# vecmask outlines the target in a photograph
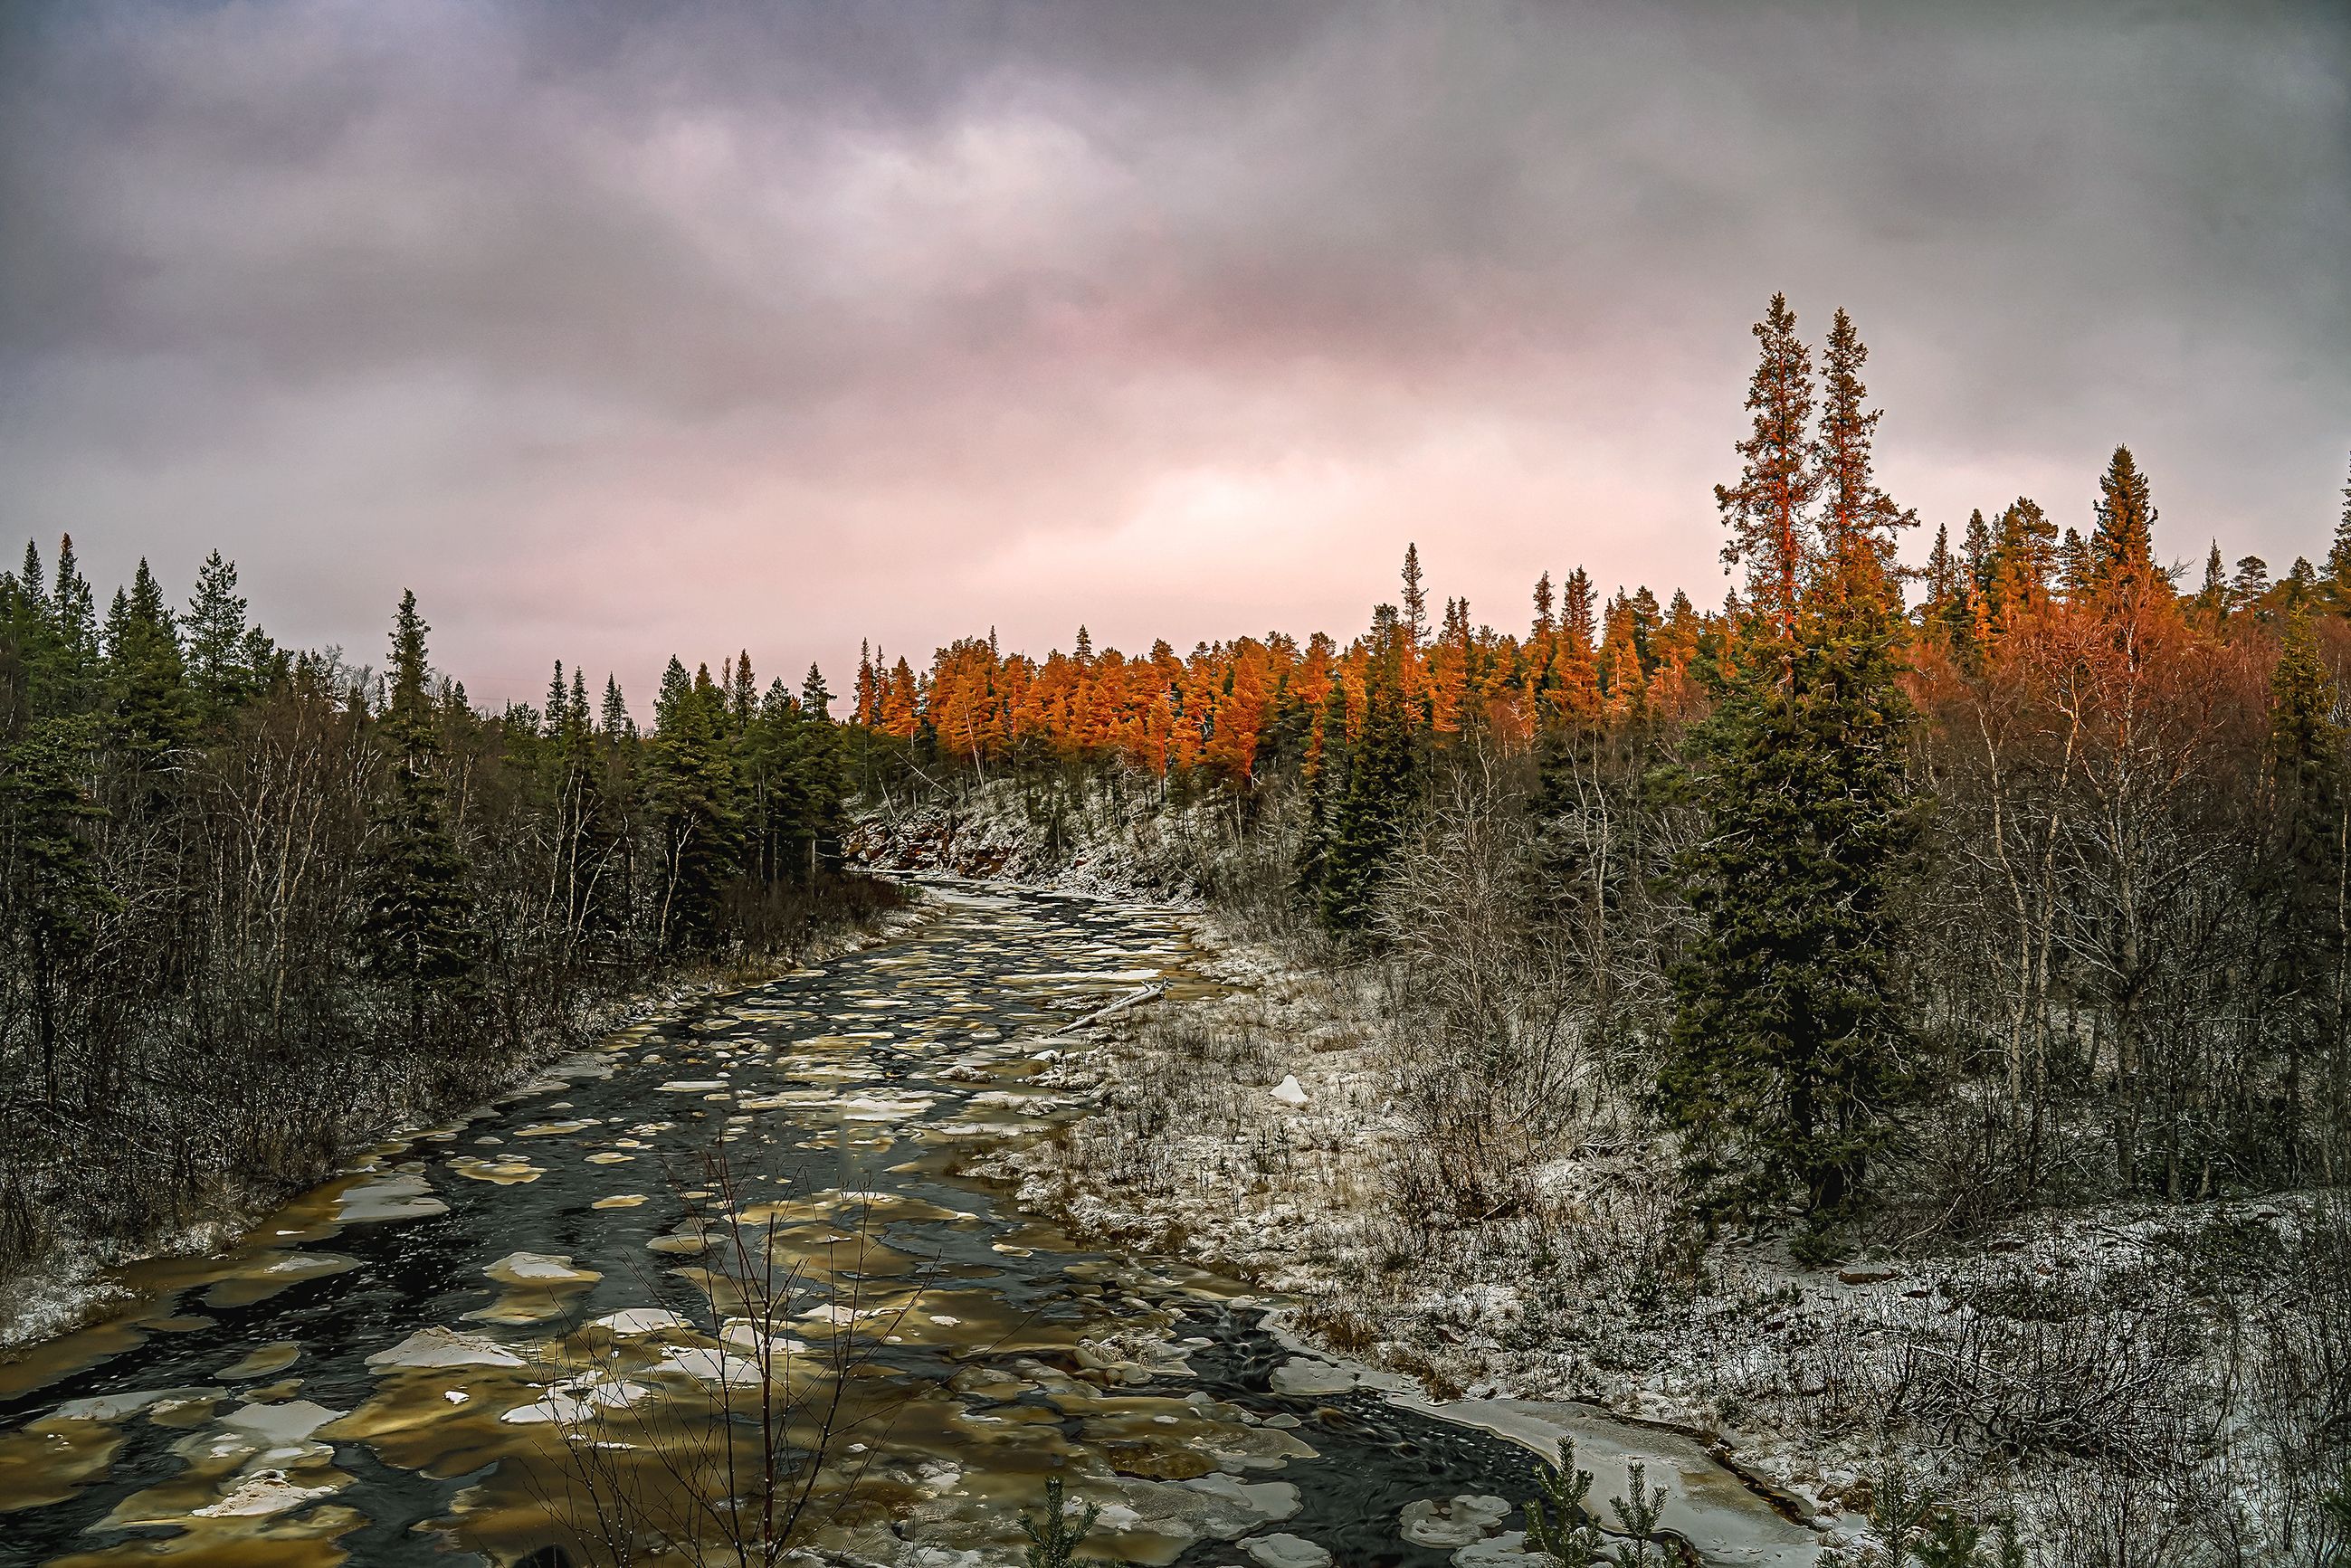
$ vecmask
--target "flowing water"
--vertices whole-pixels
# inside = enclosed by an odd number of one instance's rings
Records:
[[[1034,1080],[1073,1024],[1152,983],[1175,1005],[1205,992],[1176,916],[1071,898],[946,889],[943,916],[910,936],[623,1033],[462,1122],[408,1134],[278,1213],[227,1254],[131,1268],[132,1311],[0,1365],[0,1563],[243,1565],[505,1563],[560,1535],[549,1513],[674,1521],[678,1499],[729,1495],[709,1433],[755,1438],[760,1389],[784,1389],[778,1427],[804,1449],[833,1427],[801,1516],[811,1538],[872,1560],[943,1568],[1019,1561],[1019,1520],[1054,1474],[1102,1511],[1085,1554],[1200,1568],[1240,1563],[1423,1565],[1508,1568],[1522,1563],[1496,1507],[1400,1531],[1406,1505],[1463,1494],[1532,1495],[1528,1448],[1384,1395],[1282,1348],[1240,1286],[1177,1264],[1092,1252],[1017,1209],[1002,1188],[953,1175],[971,1155],[1049,1132],[1080,1108]],[[1693,1531],[1713,1562],[1781,1562],[1808,1541],[1687,1444],[1677,1490],[1730,1521]],[[1525,1409],[1463,1413],[1532,1441]],[[1601,1457],[1671,1448],[1641,1433]]]

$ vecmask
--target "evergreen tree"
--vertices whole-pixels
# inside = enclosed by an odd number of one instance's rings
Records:
[[[1531,1554],[1540,1554],[1560,1568],[1587,1568],[1604,1554],[1603,1534],[1591,1516],[1588,1496],[1593,1479],[1592,1473],[1576,1468],[1573,1437],[1559,1439],[1557,1462],[1542,1464],[1537,1478],[1545,1496],[1525,1504],[1527,1550]]]
[[[12,725],[21,725],[36,716],[59,711],[53,687],[58,642],[57,622],[44,586],[44,571],[36,543],[28,540],[25,558],[19,572],[0,576],[0,608],[5,610],[5,651],[14,655],[6,668],[9,701],[7,716]]]
[[[174,618],[145,561],[141,560],[129,593],[118,592],[110,612],[105,632],[106,685],[113,741],[133,762],[133,772],[150,775],[191,737],[195,716]]]
[[[93,590],[81,573],[70,534],[61,537],[50,607],[57,658],[47,706],[51,713],[80,713],[89,711],[96,700],[94,683],[102,654]]]
[[[2019,497],[2001,515],[1991,568],[1990,605],[1992,615],[2002,626],[2011,626],[2020,616],[2039,611],[2047,602],[2057,555],[2057,530],[2040,506],[2030,497]]]
[[[2342,1027],[2335,981],[2345,958],[2339,901],[2344,863],[2341,839],[2346,802],[2344,735],[2333,717],[2339,695],[2305,615],[2297,612],[2288,621],[2272,680],[2269,765],[2272,795],[2267,849],[2257,886],[2263,912],[2262,984],[2271,1026],[2281,1038],[2285,1079],[2279,1104],[2286,1124],[2276,1130],[2291,1181],[2299,1182],[2304,1169],[2303,1083],[2309,1063],[2323,1061]]]
[[[1598,624],[1596,618],[1597,592],[1588,573],[1580,564],[1570,573],[1562,591],[1561,638],[1571,655],[1589,656],[1595,651]]]
[[[1796,1190],[1807,1213],[1831,1218],[1858,1192],[1903,1086],[1902,1047],[1907,1038],[1897,998],[1892,896],[1897,873],[1916,837],[1904,781],[1902,747],[1909,721],[1886,635],[1869,629],[1823,627],[1801,644],[1748,649],[1720,689],[1715,713],[1692,733],[1687,797],[1706,813],[1708,832],[1682,860],[1684,888],[1701,926],[1674,974],[1676,1009],[1658,1090],[1661,1112],[1687,1134],[1686,1165],[1702,1204],[1746,1207]]]
[[[372,813],[361,878],[366,904],[360,930],[363,966],[402,999],[411,1047],[423,1045],[440,1009],[467,998],[480,972],[482,937],[473,924],[465,863],[446,824],[438,716],[430,687],[425,624],[412,591],[403,591],[392,632],[386,706],[378,729],[389,755],[389,785]]]
[[[2219,544],[2214,540],[2210,545],[2199,590],[2191,601],[2191,605],[2203,618],[2208,626],[2216,627],[2225,619],[2229,609],[2229,584],[2226,566]]]
[[[38,719],[5,753],[6,769],[0,773],[0,803],[14,852],[7,861],[16,960],[27,982],[35,1046],[41,1063],[43,1098],[55,1104],[60,1098],[59,1051],[64,1026],[77,1010],[71,1005],[76,980],[95,946],[101,921],[121,904],[103,881],[90,830],[106,813],[92,797],[88,783],[100,739],[93,723],[84,716]]]
[[[716,939],[721,897],[738,867],[738,829],[734,764],[726,746],[725,701],[704,666],[698,679],[688,676],[680,659],[670,659],[655,705],[655,727],[650,747],[650,800],[661,831],[662,883],[655,916],[657,943],[664,948],[705,949]]]
[[[1846,495],[1844,504],[1865,532],[1802,563],[1805,590],[1792,623],[1767,613],[1752,618],[1711,716],[1694,731],[1677,787],[1706,816],[1707,832],[1681,859],[1683,886],[1700,924],[1673,974],[1676,1009],[1657,1088],[1660,1111],[1685,1134],[1685,1166],[1699,1201],[1709,1208],[1768,1204],[1792,1189],[1815,1219],[1832,1219],[1858,1196],[1903,1082],[1904,1021],[1896,985],[1894,888],[1915,836],[1902,750],[1913,716],[1898,683],[1899,595],[1882,541],[1906,515],[1880,497]],[[1841,481],[1817,477],[1794,488],[1824,491]],[[1837,459],[1866,475],[1866,452]],[[1838,444],[1825,434],[1817,450],[1834,455]],[[1786,353],[1766,343],[1766,364]]]
[[[1832,591],[1841,591],[1843,583],[1890,580],[1897,575],[1896,551],[1898,530],[1916,525],[1916,513],[1897,507],[1875,481],[1873,451],[1874,434],[1883,412],[1865,408],[1867,390],[1860,375],[1868,353],[1847,313],[1841,308],[1834,314],[1823,361],[1822,411],[1813,450],[1821,509],[1820,538],[1823,566]]]
[[[2325,561],[2325,588],[2334,607],[2339,612],[2351,613],[2351,481],[2346,481],[2343,493],[2343,507]]]
[[[804,677],[799,699],[802,713],[813,721],[829,724],[832,721],[829,705],[834,696],[827,688],[820,666],[812,661]]]
[[[1717,486],[1715,495],[1729,535],[1722,554],[1727,565],[1745,564],[1750,604],[1784,635],[1795,623],[1808,550],[1809,512],[1821,483],[1813,462],[1810,426],[1813,400],[1809,348],[1795,335],[1795,319],[1782,294],[1774,294],[1764,319],[1752,329],[1762,348],[1746,403],[1752,415],[1752,434],[1737,446],[1745,465],[1736,486]]]
[[[1361,733],[1350,749],[1344,789],[1332,802],[1321,874],[1321,913],[1324,925],[1334,934],[1347,938],[1364,934],[1370,925],[1377,891],[1391,868],[1415,800],[1415,743],[1402,674],[1405,630],[1390,607],[1381,606],[1386,616],[1374,628],[1375,647],[1368,663],[1364,716]]]
[[[201,566],[186,623],[188,676],[195,710],[203,723],[214,726],[250,694],[256,675],[244,663],[250,650],[246,600],[236,593],[237,569],[214,549]]]
[[[1992,531],[1980,507],[1972,510],[1966,528],[1962,547],[1970,586],[1979,592],[1988,591],[1991,586],[1997,549]]]
[[[624,697],[614,675],[608,673],[607,684],[602,696],[600,719],[601,730],[607,737],[614,738],[634,737],[636,731]]]
[[[2096,526],[2087,546],[2087,590],[2102,602],[2112,605],[2149,591],[2168,592],[2169,579],[2155,562],[2150,528],[2158,516],[2151,502],[2149,484],[2126,446],[2117,446],[2100,482],[2101,497],[2095,507]]]
[[[1307,779],[1306,810],[1296,876],[1296,890],[1301,901],[1320,917],[1323,904],[1340,800],[1347,794],[1350,750],[1346,727],[1346,698],[1340,682],[1333,680],[1322,706],[1317,727],[1320,738],[1319,755],[1312,758]]]
[[[1426,642],[1429,631],[1426,592],[1423,583],[1423,570],[1417,556],[1416,544],[1409,542],[1401,572],[1402,594],[1402,625],[1411,647],[1417,648]]]
[[[2091,577],[2090,559],[2088,546],[2077,530],[2069,527],[2064,531],[2059,549],[2058,562],[2060,581],[2070,601],[2076,601],[2088,591]]]
[[[2261,557],[2250,555],[2240,559],[2236,571],[2228,587],[2228,603],[2232,612],[2248,612],[2258,609],[2269,594],[2272,587],[2268,564]]]

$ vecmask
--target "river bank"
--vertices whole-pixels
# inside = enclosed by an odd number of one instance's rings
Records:
[[[2129,1509],[2133,1466],[2160,1467],[2165,1488],[2205,1486],[2163,1506],[2219,1516],[2230,1509],[2275,1532],[2284,1500],[2259,1490],[2254,1434],[2219,1424],[2242,1393],[2224,1347],[2295,1326],[2286,1298],[2263,1320],[2260,1296],[2304,1270],[2339,1267],[2342,1214],[2315,1193],[2200,1205],[2039,1211],[1967,1245],[1807,1266],[1770,1233],[1695,1241],[1677,1223],[1669,1154],[1649,1140],[1603,1126],[1578,1147],[1527,1151],[1524,1183],[1471,1223],[1416,1218],[1413,1192],[1430,1150],[1398,1092],[1411,1040],[1392,1026],[1380,969],[1318,965],[1207,913],[1194,926],[1225,995],[1105,1021],[1098,1050],[1055,1063],[1050,1081],[1092,1100],[1093,1111],[1050,1139],[1002,1154],[983,1167],[1091,1241],[1155,1249],[1253,1281],[1296,1301],[1296,1327],[1313,1347],[1407,1377],[1459,1419],[1481,1410],[1540,1445],[1553,1428],[1521,1414],[1573,1408],[1675,1433],[1767,1491],[1821,1543],[1868,1550],[1872,1497],[1889,1473],[1980,1518],[2012,1512],[2064,1531],[2069,1491]]]
[[[205,1195],[199,1212],[169,1232],[125,1245],[99,1241],[74,1229],[69,1218],[54,1227],[42,1253],[0,1279],[0,1355],[100,1322],[132,1299],[117,1277],[128,1265],[220,1253],[241,1242],[273,1211],[311,1182],[256,1180],[216,1187]],[[938,911],[917,899],[872,921],[819,930],[796,953],[694,967],[640,993],[582,1008],[564,1029],[543,1035],[530,1049],[500,1064],[488,1082],[473,1087],[465,1099],[496,1098],[525,1085],[552,1062],[613,1031],[673,1018],[689,1008],[768,983],[786,972],[895,939],[935,919]],[[335,1155],[339,1164],[375,1143],[462,1107],[454,1103],[416,1106],[400,1121],[362,1129],[343,1142]]]
[[[1405,1526],[1463,1496],[1490,1498],[1470,1534],[1494,1547],[1531,1479],[1522,1449],[1353,1386],[1273,1338],[1245,1286],[1176,1262],[1085,1249],[994,1185],[954,1174],[977,1154],[1049,1137],[1084,1104],[1041,1078],[1145,986],[1201,998],[1221,988],[1197,971],[1178,915],[1048,895],[946,889],[937,918],[903,939],[629,1028],[487,1106],[384,1144],[218,1256],[135,1267],[138,1309],[0,1364],[0,1564],[269,1563],[274,1568],[511,1564],[591,1501],[699,1484],[664,1464],[678,1444],[742,1432],[716,1413],[768,1347],[788,1358],[793,1401],[845,1391],[806,1544],[838,1561],[913,1568],[984,1568],[1019,1556],[1019,1521],[1054,1476],[1102,1512],[1087,1551],[1140,1563],[1445,1566],[1459,1545],[1423,1544]],[[747,1320],[704,1202],[714,1155],[734,1162],[727,1217],[787,1248],[798,1281],[772,1311]]]

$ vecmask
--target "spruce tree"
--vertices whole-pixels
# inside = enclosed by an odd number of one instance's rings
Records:
[[[726,701],[705,666],[695,679],[674,655],[666,668],[655,706],[655,726],[649,747],[651,805],[660,830],[662,883],[654,914],[656,943],[667,949],[706,949],[716,938],[720,900],[738,868],[739,847],[735,763],[727,746]]]
[[[2325,561],[2324,587],[2333,607],[2339,612],[2351,613],[2351,480],[2347,480],[2343,491],[2343,507]]]
[[[1587,1568],[1604,1554],[1602,1533],[1592,1516],[1588,1494],[1593,1479],[1592,1473],[1576,1468],[1573,1437],[1561,1437],[1556,1463],[1543,1463],[1538,1477],[1544,1497],[1527,1501],[1525,1541],[1529,1553],[1542,1556],[1560,1568]]]
[[[2100,483],[2101,497],[2095,507],[2096,526],[2087,547],[2087,590],[2100,601],[2112,605],[2153,591],[2168,593],[2170,580],[2155,560],[2150,529],[2158,516],[2151,501],[2150,486],[2127,446],[2116,446]]]
[[[1962,549],[1970,586],[1979,592],[1989,591],[1992,582],[1996,549],[1993,533],[1980,508],[1972,509],[1965,532]]]
[[[1834,589],[1847,582],[1870,583],[1896,575],[1896,552],[1898,532],[1917,523],[1915,512],[1897,507],[1878,486],[1874,472],[1873,438],[1883,412],[1866,408],[1867,389],[1860,375],[1868,353],[1845,310],[1836,309],[1823,354],[1820,426],[1813,448],[1820,507],[1819,542],[1828,582]]]
[[[1370,926],[1377,892],[1391,870],[1415,801],[1415,741],[1404,686],[1405,630],[1392,607],[1382,605],[1374,628],[1374,647],[1368,664],[1363,729],[1349,752],[1344,789],[1332,802],[1321,874],[1321,913],[1325,927],[1341,937],[1361,936]]]
[[[609,673],[601,701],[600,721],[601,730],[608,737],[618,738],[635,736],[635,727],[625,700],[615,675]]]
[[[479,974],[483,937],[473,923],[465,865],[446,824],[438,714],[431,689],[426,639],[429,631],[412,591],[403,591],[392,631],[385,707],[377,729],[390,763],[387,787],[371,813],[361,878],[365,903],[360,936],[361,963],[402,1002],[411,1048],[427,1044],[430,1028],[445,1009],[468,998]]]
[[[152,777],[191,737],[197,714],[186,676],[176,622],[144,559],[140,561],[129,593],[118,591],[109,614],[105,633],[105,678],[112,743],[130,759],[133,773]]]
[[[1346,700],[1341,682],[1333,679],[1322,703],[1316,727],[1320,737],[1319,753],[1311,760],[1307,779],[1307,798],[1294,884],[1299,901],[1321,919],[1330,866],[1339,802],[1346,794],[1350,751],[1346,726]]]
[[[1423,570],[1419,561],[1416,544],[1408,543],[1401,571],[1402,597],[1402,626],[1411,646],[1416,648],[1426,642],[1429,631],[1426,592],[1423,584]]]
[[[77,1010],[71,1004],[77,978],[93,952],[103,919],[122,907],[103,879],[91,832],[105,813],[88,789],[100,739],[96,724],[85,716],[38,719],[5,753],[5,772],[0,772],[0,800],[12,852],[6,860],[9,897],[46,1100],[55,1104],[61,1097],[59,1052],[66,1025]]]
[[[1795,335],[1796,319],[1782,294],[1774,294],[1765,317],[1752,329],[1762,349],[1745,406],[1752,414],[1752,434],[1737,445],[1745,465],[1738,485],[1716,486],[1715,497],[1729,534],[1721,556],[1728,566],[1745,564],[1752,608],[1783,635],[1792,629],[1803,584],[1811,507],[1820,486],[1810,426],[1814,400],[1809,348]]]
[[[1869,519],[1832,557],[1823,550],[1801,563],[1804,589],[1792,622],[1768,612],[1750,616],[1710,716],[1690,735],[1687,762],[1673,782],[1708,823],[1679,869],[1698,927],[1673,974],[1676,1009],[1656,1092],[1661,1113],[1685,1134],[1685,1167],[1699,1203],[1710,1208],[1765,1206],[1793,1191],[1808,1215],[1826,1221],[1857,1197],[1904,1082],[1905,1029],[1896,984],[1894,891],[1915,837],[1903,748],[1913,716],[1898,684],[1899,594],[1881,543],[1904,514],[1885,500],[1847,494],[1849,513]],[[1757,599],[1780,591],[1784,570],[1768,556],[1745,556]],[[1758,448],[1742,443],[1750,469],[1732,494],[1758,487]],[[1819,491],[1854,481],[1815,476],[1789,489]],[[1866,450],[1838,459],[1866,475]],[[1835,543],[1845,525],[1832,522],[1820,537]],[[1788,355],[1767,341],[1766,364]],[[1832,431],[1817,450],[1837,450]]]
[[[201,566],[186,623],[188,676],[196,713],[202,723],[214,727],[252,692],[256,674],[244,664],[250,647],[246,601],[236,593],[237,569],[214,549]]]
[[[2284,1077],[2275,1143],[2286,1184],[2297,1185],[2304,1174],[2303,1110],[2305,1071],[2321,1061],[2343,1025],[2334,982],[2344,956],[2339,902],[2344,867],[2341,836],[2345,809],[2344,735],[2333,717],[2339,695],[2305,614],[2296,612],[2288,621],[2272,680],[2269,754],[2271,793],[2266,850],[2256,884],[2262,912],[2262,980],[2269,1019],[2284,1054]]]
[[[88,713],[96,702],[95,682],[102,653],[93,590],[81,573],[70,534],[61,537],[49,608],[57,643],[57,659],[47,705],[49,713]]]
[[[2229,586],[2227,570],[2218,541],[2214,539],[2210,544],[2199,590],[2191,601],[2192,608],[2203,618],[2208,627],[2216,628],[2226,619],[2229,610]]]

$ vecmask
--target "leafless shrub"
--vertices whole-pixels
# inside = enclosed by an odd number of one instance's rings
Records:
[[[590,1364],[570,1367],[548,1397],[559,1406],[551,1439],[557,1484],[541,1491],[550,1515],[566,1524],[582,1564],[627,1568],[648,1560],[676,1561],[697,1568],[775,1568],[813,1527],[836,1511],[853,1489],[862,1464],[842,1469],[843,1448],[855,1433],[887,1425],[905,1398],[889,1392],[890,1380],[865,1375],[914,1301],[870,1305],[865,1263],[870,1247],[869,1215],[863,1210],[813,1250],[795,1250],[774,1211],[763,1213],[722,1148],[705,1156],[700,1199],[689,1198],[685,1228],[716,1244],[703,1255],[705,1345],[684,1352],[685,1374],[665,1376],[653,1397],[633,1396],[625,1377]],[[827,1489],[836,1497],[835,1511],[820,1507]]]
[[[1396,1192],[1410,1211],[1458,1219],[1482,1219],[1524,1200],[1516,1185],[1536,1147],[1559,1138],[1590,1114],[1596,1084],[1582,1051],[1574,977],[1530,899],[1526,874],[1532,828],[1505,787],[1493,758],[1481,748],[1448,777],[1433,809],[1404,848],[1384,894],[1377,919],[1389,953],[1395,1067],[1401,1098],[1422,1134],[1398,1165]]]

